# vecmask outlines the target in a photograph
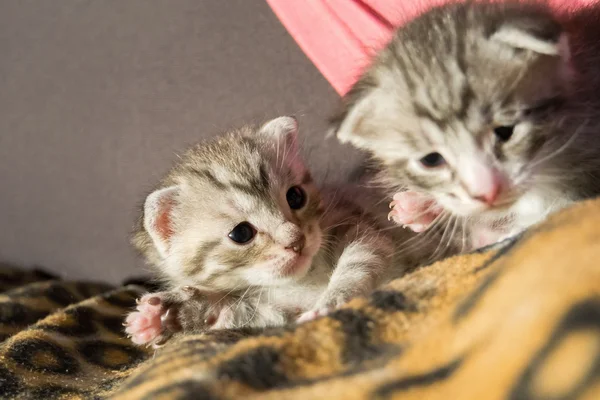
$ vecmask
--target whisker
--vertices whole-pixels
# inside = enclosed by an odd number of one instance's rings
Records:
[[[564,151],[576,138],[580,134],[584,127],[582,124],[575,132],[567,141],[556,150],[541,159],[534,162],[529,165],[529,168],[532,169],[538,165],[551,159],[555,157]]]
[[[443,244],[447,234],[448,234],[450,224],[454,222],[455,217],[451,216],[448,220],[444,228],[442,236],[438,245],[432,254],[429,258],[430,262],[436,259],[438,254],[438,251],[440,251],[442,244]]]
[[[246,322],[245,322],[239,327],[243,327],[245,326],[252,321],[260,305],[260,301],[264,288],[261,288],[260,293],[259,291],[258,299],[254,307],[254,311],[253,313]]]
[[[236,285],[235,287],[228,292],[218,300],[212,305],[208,308],[207,312],[209,312],[213,310],[216,306],[230,294],[239,288],[242,285]]]
[[[461,253],[463,253],[465,252],[466,244],[466,239],[467,235],[466,234],[467,218],[463,218],[462,223],[462,238]]]
[[[245,296],[251,288],[252,287],[248,287],[246,290],[238,300],[231,305],[225,310],[223,311],[227,311],[229,310],[234,306],[235,306],[242,301]]]
[[[393,256],[396,257],[419,248],[419,246],[422,246],[426,244],[426,240],[429,239],[437,233],[440,229],[449,216],[446,212],[443,212],[433,221],[428,230],[422,233],[416,234],[411,238],[397,245],[398,250],[394,252]],[[410,246],[406,246],[406,244],[410,243],[413,242]]]

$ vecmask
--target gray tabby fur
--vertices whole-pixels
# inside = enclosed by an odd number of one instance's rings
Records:
[[[319,189],[302,161],[296,146],[296,125],[291,118],[280,117],[259,128],[247,126],[193,147],[184,154],[146,200],[133,240],[134,245],[155,268],[168,290],[145,296],[133,317],[128,317],[128,331],[138,343],[160,343],[174,330],[188,332],[222,328],[275,326],[293,321],[302,313],[306,320],[321,315],[354,297],[366,294],[381,284],[399,276],[435,255],[443,255],[429,246],[412,241],[400,249],[398,247],[416,236],[407,231],[385,229],[387,208],[376,191],[357,185],[329,186]],[[162,304],[159,311],[164,328],[161,335],[145,340],[136,325],[141,317],[154,318],[148,310],[153,302]],[[234,227],[244,221],[250,222],[257,230],[255,238],[247,244],[235,244],[227,235]],[[286,201],[286,193],[291,186],[301,186],[307,197],[306,206],[293,211]],[[168,217],[170,228],[164,238],[153,224],[162,214]],[[300,235],[306,239],[299,259],[288,249]]]
[[[445,228],[468,234],[474,248],[478,236],[484,235],[483,245],[515,234],[542,220],[549,214],[578,200],[595,196],[600,192],[598,173],[600,166],[600,118],[598,103],[600,90],[598,60],[600,38],[598,10],[585,10],[575,15],[553,17],[547,7],[536,3],[514,2],[497,3],[467,2],[434,8],[398,30],[389,45],[379,53],[372,65],[344,98],[342,111],[332,119],[332,131],[340,139],[370,152],[380,164],[383,171],[381,179],[391,192],[414,191],[438,203],[444,210],[437,222]],[[490,168],[502,175],[505,185],[497,204],[490,207],[482,206],[465,187],[465,182],[479,168]],[[431,152],[440,152],[447,163],[441,168],[424,168],[418,161]],[[499,126],[514,126],[514,135],[504,143],[492,132]]]

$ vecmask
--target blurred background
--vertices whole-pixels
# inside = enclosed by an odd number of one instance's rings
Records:
[[[258,0],[109,0],[97,1],[67,0],[59,2],[32,0],[0,1],[0,260],[27,268],[40,267],[68,279],[89,279],[117,283],[129,277],[147,273],[129,245],[128,236],[143,197],[175,158],[175,154],[190,144],[246,122],[255,122],[290,113],[298,117],[307,160],[315,174],[332,180],[344,179],[359,155],[331,139],[323,144],[327,118],[337,105],[338,96],[276,19],[266,2]]]

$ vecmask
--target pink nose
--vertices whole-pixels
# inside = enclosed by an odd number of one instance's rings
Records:
[[[460,162],[458,166],[459,174],[463,183],[464,187],[471,198],[491,206],[497,201],[503,189],[505,178],[501,171],[484,159],[479,159],[475,157],[464,157]]]
[[[495,178],[490,182],[478,193],[472,193],[473,198],[484,203],[491,206],[495,203],[501,191],[501,181]]]
[[[498,197],[498,193],[500,193],[500,188],[499,186],[495,186],[493,190],[490,191],[479,196],[476,196],[475,199],[480,201],[483,203],[485,203],[490,206],[493,205]]]

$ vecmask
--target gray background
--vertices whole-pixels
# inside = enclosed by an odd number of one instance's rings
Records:
[[[0,0],[0,260],[26,267],[40,266],[69,279],[91,279],[115,282],[146,272],[128,245],[128,235],[143,195],[173,160],[175,152],[189,144],[243,122],[257,121],[283,114],[294,114],[299,118],[308,159],[317,176],[327,170],[332,178],[342,177],[357,155],[331,140],[323,145],[324,122],[339,98],[290,37],[263,0],[61,0]]]

